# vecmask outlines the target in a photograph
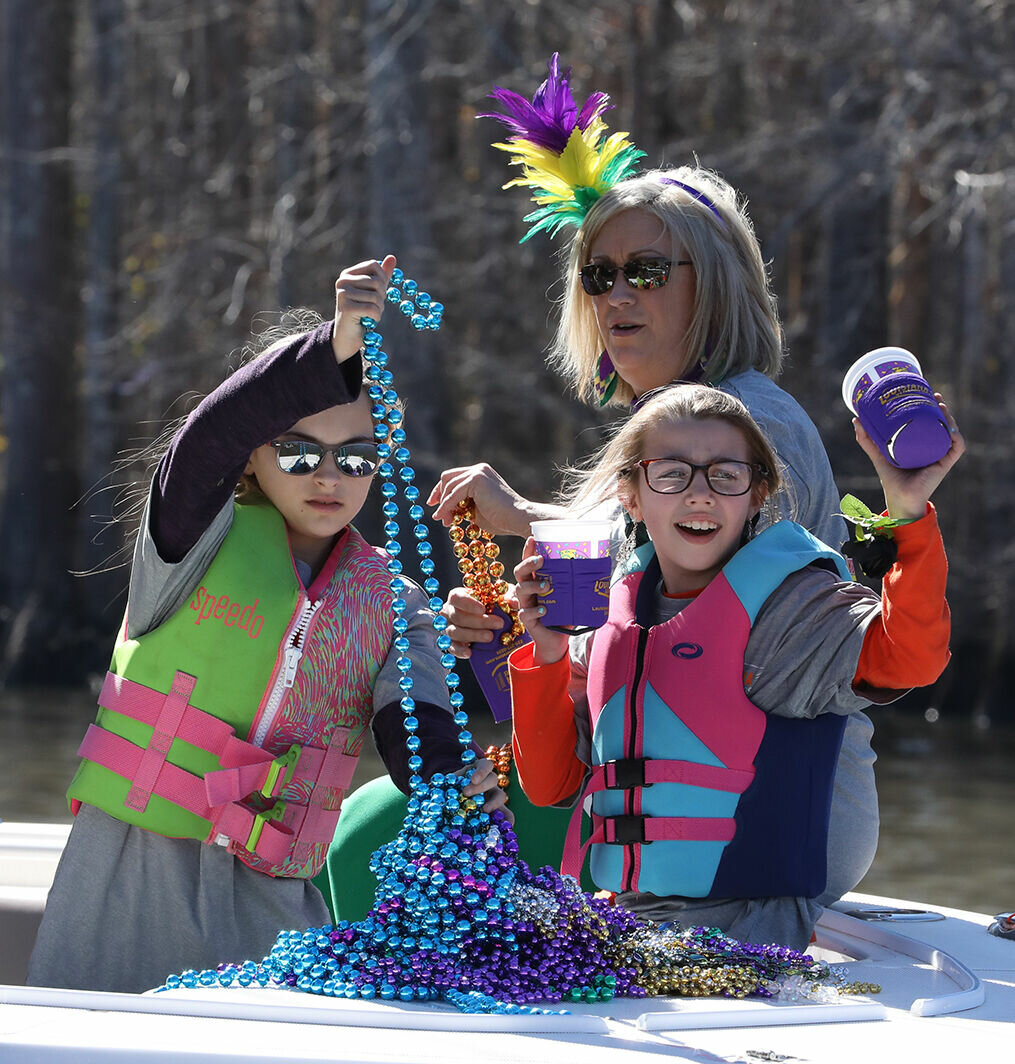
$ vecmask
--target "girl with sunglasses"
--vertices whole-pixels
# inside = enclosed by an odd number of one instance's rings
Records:
[[[394,257],[346,268],[336,282],[335,319],[282,341],[245,365],[199,404],[173,438],[155,473],[134,554],[127,610],[99,701],[100,709],[79,750],[82,761],[68,792],[76,818],[46,908],[28,976],[35,985],[133,992],[157,986],[171,972],[266,954],[280,927],[318,927],[330,921],[329,909],[311,880],[321,869],[362,743],[369,731],[396,785],[409,792],[399,659],[410,655],[424,776],[461,768],[461,749],[423,589],[405,580],[404,607],[393,631],[387,555],[366,543],[352,525],[367,497],[378,462],[370,405],[363,382],[361,317],[382,318]],[[481,760],[465,793],[486,793],[488,810],[504,804],[491,762]]]
[[[953,447],[940,462],[921,470],[900,470],[888,464],[855,420],[856,437],[882,480],[888,516],[904,522],[893,530],[899,556],[879,595],[850,579],[840,556],[792,521],[778,521],[755,536],[759,514],[779,503],[780,476],[772,447],[741,401],[717,389],[693,386],[665,390],[645,403],[608,445],[590,472],[578,475],[572,502],[614,498],[649,531],[653,556],[646,566],[636,560],[611,588],[609,621],[593,633],[571,637],[542,625],[540,559],[530,538],[515,573],[520,617],[533,640],[510,656],[515,752],[521,785],[535,805],[578,804],[591,797],[591,875],[598,887],[614,892],[618,903],[654,921],[718,927],[738,939],[805,948],[821,908],[857,884],[843,878],[863,863],[868,838],[878,830],[867,705],[890,703],[909,688],[933,683],[948,662],[949,616],[945,596],[946,560],[930,496],[965,448],[952,421]],[[565,871],[577,872],[583,859],[574,819],[565,852]],[[855,777],[855,764],[866,764],[870,779]]]

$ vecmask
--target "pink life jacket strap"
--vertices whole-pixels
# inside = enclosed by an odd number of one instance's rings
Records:
[[[579,878],[588,848],[594,844],[611,843],[626,845],[638,845],[659,841],[732,841],[736,831],[736,821],[732,818],[662,817],[634,815],[621,815],[613,817],[603,817],[591,812],[592,832],[585,842],[581,842],[582,800],[573,813],[566,836],[560,872]]]
[[[136,780],[139,770],[147,755],[147,750],[112,732],[91,723],[78,750],[78,755],[132,781]],[[150,792],[194,814],[207,819],[210,812],[207,802],[202,779],[164,759],[157,777],[153,782]]]
[[[286,864],[306,820],[308,807],[279,800],[266,812],[259,812],[237,801],[213,807],[208,804],[204,779],[166,761],[162,765],[152,793],[212,823],[206,842],[213,842],[221,834],[274,866]],[[147,751],[116,734],[91,724],[79,749],[79,755],[128,779],[134,779]],[[339,810],[328,810],[308,822],[305,836],[308,842],[331,841]],[[338,778],[346,778],[344,770]]]
[[[330,843],[334,835],[343,796],[351,784],[359,756],[347,754],[350,728],[342,727],[336,729],[320,763],[314,786],[300,824],[297,829],[298,839],[292,858],[300,865],[310,858],[312,847],[317,843]]]
[[[613,761],[593,767],[585,792],[587,794],[609,789],[632,789],[659,783],[676,783],[741,794],[754,780],[754,769],[739,770],[693,762],[674,760],[632,758]]]
[[[238,802],[221,807],[214,820],[214,830],[229,837],[238,845],[277,867],[291,861],[301,865],[308,860],[315,844],[332,842],[340,813],[341,801],[353,778],[358,757],[347,753],[350,728],[337,728],[326,750],[303,746],[296,767],[296,777],[308,780],[312,785],[308,804],[280,801],[263,813],[257,813]]]
[[[140,813],[146,810],[161,771],[187,708],[190,696],[196,683],[196,678],[178,670],[173,677],[169,693],[160,697],[153,726],[153,732],[139,762],[131,776],[131,787],[124,804]]]
[[[90,725],[77,754],[133,781],[127,804],[143,812],[153,793],[213,823],[208,842],[221,834],[273,865],[283,865],[295,855],[298,862],[308,859],[313,844],[332,841],[342,796],[351,783],[359,755],[347,754],[349,728],[338,728],[326,749],[294,744],[286,753],[276,757],[268,751],[239,739],[230,725],[188,703],[195,679],[178,671],[169,696],[108,672],[100,700],[104,707],[153,727],[153,738],[145,749],[96,725]],[[166,761],[174,738],[180,738],[217,756],[223,767],[200,777]],[[278,801],[269,809],[260,813],[241,802],[254,792],[276,799],[292,782],[309,784],[309,804]]]
[[[277,797],[293,777],[295,759],[283,754],[281,760],[264,749],[239,738],[228,723],[194,706],[183,704],[172,736],[217,756],[223,768],[206,774],[208,805],[214,806],[241,799],[255,791],[261,791],[267,797]],[[161,704],[169,701],[161,692],[108,672],[98,701],[103,707],[155,728],[162,711]],[[174,686],[178,678],[187,674],[177,673]]]
[[[736,825],[734,818],[674,817],[660,817],[626,814],[604,818],[592,813],[593,830],[588,844],[601,843],[611,843],[631,845],[661,841],[713,841],[730,842],[735,835]]]

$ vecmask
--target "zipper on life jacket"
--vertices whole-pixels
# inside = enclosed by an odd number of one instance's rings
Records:
[[[262,746],[276,715],[287,690],[294,686],[299,663],[303,655],[306,637],[314,617],[324,603],[323,597],[314,602],[306,601],[299,613],[289,641],[285,649],[283,663],[277,674],[272,690],[254,734],[251,740],[254,745]]]
[[[636,655],[635,669],[630,689],[628,711],[630,720],[629,741],[626,753],[627,757],[632,759],[636,757],[639,733],[639,718],[637,708],[638,691],[644,669],[644,659],[649,633],[647,628],[639,626],[639,631]],[[628,867],[623,890],[632,890],[635,857],[634,844],[628,846],[627,863]],[[633,791],[628,791],[625,796],[625,811],[629,814],[634,814],[634,798]]]

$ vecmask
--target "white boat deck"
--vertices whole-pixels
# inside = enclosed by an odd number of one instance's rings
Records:
[[[19,987],[0,987],[0,1061],[21,1064],[53,1062],[203,1062],[287,1060],[293,1062],[341,1061],[368,1064],[456,1064],[494,1057],[498,1063],[619,1064],[658,1057],[703,1061],[804,1060],[826,1064],[911,1060],[924,1064],[1012,1060],[1015,1013],[1015,943],[986,934],[987,917],[940,908],[945,920],[924,923],[872,924],[835,914],[818,937],[834,950],[847,945],[862,957],[849,963],[850,978],[882,984],[882,994],[831,1005],[688,999],[619,1000],[605,1006],[574,1006],[569,1017],[467,1016],[442,1006],[332,1001],[280,990],[182,991],[151,996],[103,995]],[[915,1002],[950,998],[950,1007],[970,1002],[965,974],[939,970],[944,955],[955,957],[982,988],[982,1004],[938,1017],[911,1012]],[[849,902],[880,907],[902,904],[893,900],[856,895]],[[928,961],[916,962],[907,953],[929,945]],[[871,932],[880,942],[864,941]]]
[[[467,1016],[448,1006],[333,1000],[281,990],[198,990],[148,995],[101,994],[0,985],[0,1064],[87,1064],[116,1061],[144,1064],[282,1060],[295,1063],[341,1060],[350,1064],[472,1064],[489,1059],[501,1064],[625,1064],[660,1059],[737,1062],[779,1060],[850,1064],[913,1061],[917,1064],[974,1064],[1015,1060],[1015,942],[987,934],[988,916],[938,907],[942,919],[924,922],[863,920],[831,911],[819,926],[816,952],[832,962],[847,958],[849,979],[881,984],[882,993],[828,1005],[716,999],[618,999],[608,1005],[572,1006],[567,1016]],[[40,888],[38,876],[62,845],[56,836],[23,850],[19,873],[4,853],[4,876],[11,885],[8,900]],[[913,903],[851,894],[838,909],[905,907]],[[0,942],[0,961],[12,943]]]

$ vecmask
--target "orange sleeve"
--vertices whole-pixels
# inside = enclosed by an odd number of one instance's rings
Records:
[[[585,767],[575,753],[577,734],[574,719],[574,704],[568,692],[570,669],[568,655],[552,665],[536,666],[533,661],[533,646],[530,642],[514,651],[509,658],[513,722],[513,751],[522,789],[535,806],[546,806],[565,801],[575,795],[584,779]]]
[[[895,528],[894,535],[898,549],[898,559],[883,579],[881,612],[866,631],[853,686],[897,690],[929,685],[938,678],[949,661],[950,615],[945,596],[947,573],[947,561],[934,507],[929,502],[926,515],[917,521]]]

